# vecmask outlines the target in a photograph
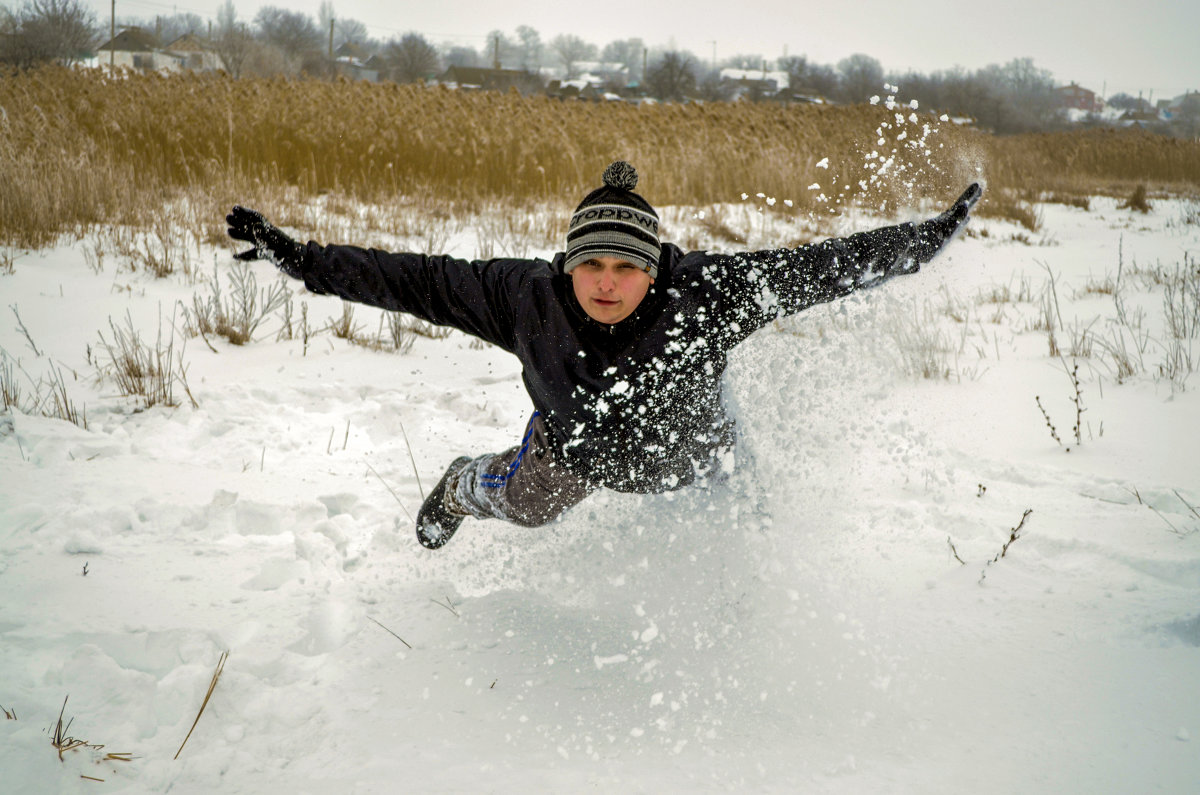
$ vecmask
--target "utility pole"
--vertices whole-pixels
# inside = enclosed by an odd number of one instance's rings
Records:
[[[110,74],[115,68],[115,46],[114,42],[115,38],[115,0],[111,0],[110,29]]]
[[[328,45],[329,59],[332,66],[333,60],[333,43],[335,19],[331,17],[330,22]]]

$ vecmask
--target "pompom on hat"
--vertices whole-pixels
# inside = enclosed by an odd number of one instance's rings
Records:
[[[586,195],[571,218],[566,239],[567,245],[563,271],[568,272],[581,263],[598,256],[612,256],[642,265],[651,278],[656,278],[660,247],[658,216],[650,204],[634,191],[638,181],[637,171],[626,161],[615,161],[606,168],[602,176],[603,186]]]

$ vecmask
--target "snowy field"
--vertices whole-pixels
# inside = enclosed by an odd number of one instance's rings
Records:
[[[514,359],[460,335],[417,339],[407,352],[376,350],[329,333],[278,340],[282,314],[266,318],[248,345],[189,337],[183,354],[192,401],[176,384],[176,406],[144,409],[96,374],[118,329],[131,324],[149,344],[182,346],[183,307],[209,292],[214,257],[227,290],[228,250],[193,252],[201,276],[158,279],[96,258],[86,242],[20,256],[0,279],[0,337],[11,387],[49,399],[51,378],[86,417],[87,429],[28,410],[0,415],[0,708],[0,790],[7,792],[343,793],[470,792],[1200,793],[1200,408],[1200,337],[1173,341],[1164,302],[1195,311],[1200,225],[1195,202],[1159,200],[1147,216],[1093,198],[1090,210],[1045,204],[1039,232],[981,220],[920,274],[778,323],[748,340],[733,358],[725,391],[742,433],[735,475],[723,482],[650,498],[599,492],[547,530],[470,520],[441,552],[419,547],[409,517],[453,456],[507,448],[521,433],[530,410]],[[304,306],[313,329],[343,314],[338,300],[296,293],[293,324]],[[60,756],[50,742],[60,713],[81,746]],[[446,241],[449,252],[473,257],[476,235],[469,229]],[[205,709],[177,760],[224,652],[229,655]],[[753,246],[788,233],[751,220]],[[359,309],[354,321],[373,334],[380,315]],[[253,266],[261,287],[276,282],[271,267]],[[676,208],[666,217],[679,228],[693,213]]]

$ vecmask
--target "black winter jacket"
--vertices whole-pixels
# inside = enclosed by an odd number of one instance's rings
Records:
[[[498,259],[472,262],[453,258],[308,243],[302,270],[309,291],[415,315],[432,323],[456,327],[516,355],[522,364],[524,384],[555,445],[557,458],[590,484],[628,492],[660,492],[691,483],[697,470],[729,436],[729,423],[722,409],[719,384],[730,349],[772,320],[919,268],[908,254],[916,230],[910,223],[802,247],[726,255],[682,251],[671,243],[662,246],[657,279],[636,312],[613,326],[592,321],[578,305],[559,253],[553,260]]]

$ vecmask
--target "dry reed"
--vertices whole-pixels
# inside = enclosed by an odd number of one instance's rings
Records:
[[[995,138],[904,107],[747,104],[641,105],[564,102],[548,98],[360,82],[274,79],[232,79],[222,75],[164,75],[46,68],[0,78],[0,218],[0,242],[37,248],[96,224],[150,225],[154,216],[173,209],[187,216],[197,240],[220,240],[222,214],[235,200],[258,205],[284,224],[304,218],[297,197],[343,197],[351,203],[441,205],[451,214],[495,203],[520,206],[570,203],[596,185],[599,171],[613,158],[630,159],[644,176],[642,191],[653,204],[702,205],[736,200],[745,191],[780,198],[772,211],[829,215],[852,203],[885,210],[914,204],[916,197],[949,200],[971,179],[988,179],[991,197],[1053,191],[1080,194],[1125,190],[1136,181],[1160,190],[1194,193],[1200,185],[1200,143],[1131,132],[1097,131]]]
[[[174,757],[177,760],[184,747],[192,734],[202,715],[205,710],[222,674],[225,663],[229,655],[229,651],[223,651],[219,658],[211,680],[196,717],[192,725],[176,753]]]

